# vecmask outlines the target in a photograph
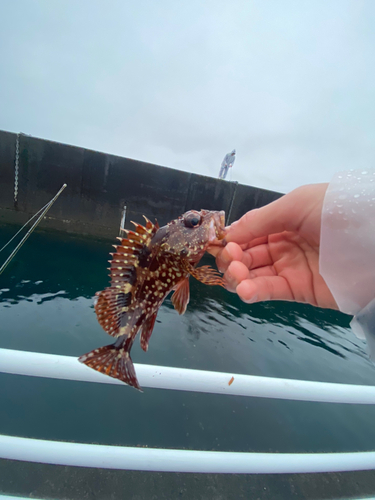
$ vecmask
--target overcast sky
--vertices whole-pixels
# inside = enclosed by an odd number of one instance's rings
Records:
[[[235,147],[238,155],[230,178],[243,183],[285,192],[304,183],[328,181],[336,170],[375,167],[375,0],[247,0],[216,1],[192,0],[60,0],[0,0],[0,129],[17,132],[216,177],[224,155]]]

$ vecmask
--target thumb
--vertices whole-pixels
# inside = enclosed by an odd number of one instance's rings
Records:
[[[277,200],[261,208],[252,210],[248,212],[228,228],[226,238],[227,242],[233,241],[238,244],[248,243],[254,239],[285,231],[294,231],[299,227],[305,216],[309,205],[306,201],[307,190],[304,188],[309,188],[309,186],[303,186],[283,196]]]

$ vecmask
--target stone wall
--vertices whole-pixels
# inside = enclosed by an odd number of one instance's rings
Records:
[[[126,227],[131,227],[130,221],[143,222],[142,213],[152,220],[156,218],[163,225],[190,209],[199,209],[225,210],[230,222],[237,219],[247,211],[264,205],[278,198],[281,194],[274,192],[129,159],[19,134],[19,170],[17,203],[14,201],[15,161],[17,134],[0,131],[0,222],[21,224],[53,198],[64,182],[67,186],[39,226],[88,235],[110,238],[118,235],[123,210],[126,205]]]

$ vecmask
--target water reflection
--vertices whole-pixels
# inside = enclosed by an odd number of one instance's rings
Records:
[[[324,350],[335,356],[346,358],[348,353],[355,354],[367,360],[367,356],[363,349],[363,343],[355,340],[351,334],[348,339],[350,317],[336,311],[319,309],[308,305],[283,302],[267,302],[250,306],[242,304],[236,296],[215,287],[205,288],[192,282],[192,295],[188,310],[190,326],[188,331],[193,333],[194,339],[199,339],[199,334],[214,330],[220,331],[235,324],[247,331],[250,325],[267,325],[269,333],[277,334],[272,330],[272,326],[277,326],[300,341]],[[277,340],[280,344],[290,349],[284,340]],[[173,307],[171,303],[167,303],[167,307]],[[273,339],[268,339],[271,343]]]
[[[6,401],[6,405],[0,403],[0,433],[44,438],[117,444],[247,451],[333,451],[375,448],[374,409],[286,402],[251,398],[224,397],[173,391],[147,390],[142,394],[124,387],[77,383],[1,375],[0,402]],[[300,304],[273,302],[250,305],[243,304],[236,296],[219,287],[206,286],[191,278],[191,300],[185,315],[180,317],[173,308],[169,297],[161,307],[147,354],[142,351],[137,340],[132,352],[134,362],[277,377],[374,384],[375,368],[368,362],[362,343],[354,338],[348,329],[349,318],[334,311],[327,311]],[[0,331],[0,347],[77,356],[110,341],[97,322],[92,301],[94,294],[108,285],[107,262],[111,244],[52,234],[35,233],[1,277],[0,302],[1,320]],[[0,240],[7,241],[12,233],[5,234],[0,231]],[[207,258],[201,265],[212,263],[212,259]],[[117,412],[107,413],[115,405]]]
[[[27,297],[35,293],[42,295],[50,293],[54,294],[63,290],[68,298],[73,299],[79,297],[92,297],[96,291],[108,285],[108,257],[111,250],[111,244],[107,241],[97,241],[93,239],[84,239],[58,233],[47,233],[43,232],[34,232],[24,247],[22,247],[1,276],[1,287],[0,302],[6,300],[12,295],[12,299],[16,299],[20,296]],[[14,228],[2,227],[0,233],[0,247],[8,241],[14,232]],[[11,248],[7,251],[11,253]]]
[[[350,355],[355,355],[367,360],[362,342],[355,339],[348,329],[350,317],[336,311],[319,309],[307,305],[283,302],[267,302],[250,305],[243,304],[236,295],[228,292],[219,287],[205,286],[191,278],[191,297],[184,322],[188,338],[198,342],[202,334],[209,337],[212,331],[217,335],[226,331],[232,332],[233,337],[246,334],[248,340],[255,343],[260,341],[256,326],[262,327],[262,335],[267,334],[268,343],[274,340],[268,335],[275,335],[280,348],[293,350],[285,333],[301,342],[328,352],[332,355],[343,359]],[[27,249],[23,248],[2,276],[2,287],[0,291],[0,305],[5,308],[15,306],[24,300],[39,306],[51,301],[64,298],[71,301],[83,298],[91,300],[95,293],[108,285],[107,266],[108,254],[111,249],[110,242],[75,238],[58,234],[46,235],[42,233],[35,233],[27,245]],[[10,230],[2,230],[0,244],[10,238]],[[173,306],[168,297],[161,309],[172,310]],[[207,256],[200,265],[213,264],[213,257]],[[158,315],[158,323],[162,325],[163,317],[162,312]],[[93,313],[93,306],[90,302],[90,312]]]

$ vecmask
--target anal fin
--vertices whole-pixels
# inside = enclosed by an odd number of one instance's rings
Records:
[[[176,285],[175,290],[172,296],[171,300],[177,312],[181,315],[185,313],[190,298],[189,281],[189,277],[187,277],[181,281]]]
[[[146,353],[148,349],[149,338],[150,339],[154,326],[157,314],[157,310],[155,313],[151,315],[148,319],[145,320],[142,327],[140,341],[141,347]]]

